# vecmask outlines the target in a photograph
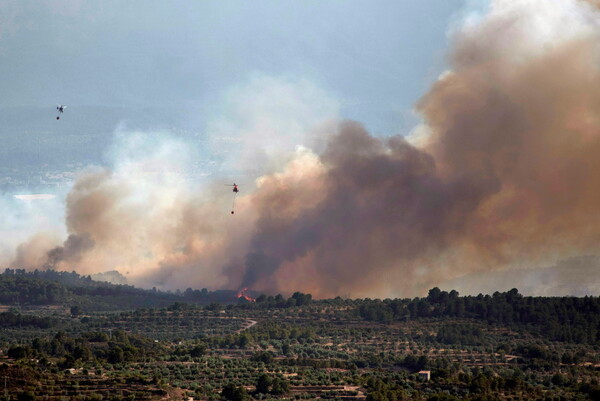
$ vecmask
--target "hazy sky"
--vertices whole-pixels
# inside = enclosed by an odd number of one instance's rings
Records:
[[[44,1],[3,0],[0,4],[0,77],[1,106],[92,105],[185,107],[206,115],[229,88],[242,85],[256,75],[260,75],[308,80],[340,102],[342,116],[361,121],[376,134],[406,133],[416,123],[410,109],[443,69],[448,29],[482,1],[453,0],[311,1],[82,1],[74,0]]]

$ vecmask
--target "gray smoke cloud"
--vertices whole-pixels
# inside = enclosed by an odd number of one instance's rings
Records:
[[[423,296],[429,287],[461,281],[463,291],[477,292],[477,278],[553,265],[553,274],[542,276],[553,282],[530,287],[532,292],[546,288],[575,289],[585,279],[589,291],[600,289],[598,276],[558,274],[573,267],[572,257],[597,254],[600,235],[600,157],[600,14],[590,2],[567,0],[553,3],[538,1],[494,1],[486,16],[468,19],[454,34],[448,69],[416,105],[424,123],[413,137],[375,138],[360,123],[348,121],[324,125],[310,133],[325,144],[313,150],[302,146],[284,157],[274,157],[272,149],[253,160],[278,159],[251,185],[245,186],[237,198],[235,218],[227,210],[232,199],[223,194],[222,181],[194,192],[168,172],[184,170],[185,146],[159,140],[156,154],[147,156],[153,167],[159,159],[164,169],[151,175],[137,163],[123,163],[112,171],[93,171],[82,175],[67,198],[66,227],[72,238],[40,262],[85,272],[116,270],[129,275],[134,283],[168,287],[248,288],[269,293],[303,291],[318,297],[345,296]],[[19,246],[18,260],[39,261],[39,257],[27,257],[44,242],[38,239]],[[528,281],[526,274],[513,276]]]
[[[318,202],[308,207],[299,204],[300,209],[293,213],[278,213],[274,205],[287,204],[291,195],[286,187],[270,189],[268,195],[259,198],[255,204],[258,216],[250,242],[250,252],[246,255],[243,286],[254,287],[262,280],[273,283],[271,276],[277,276],[278,286],[287,281],[293,282],[295,286],[301,286],[307,268],[320,288],[311,288],[311,292],[319,294],[321,287],[333,294],[339,294],[345,291],[358,292],[371,286],[378,287],[386,276],[392,281],[396,291],[409,292],[414,283],[415,268],[424,258],[436,255],[448,248],[468,227],[468,218],[487,194],[499,190],[498,182],[481,181],[478,177],[461,177],[444,180],[439,177],[433,158],[428,154],[416,148],[399,136],[383,140],[374,138],[358,123],[346,122],[339,125],[339,132],[333,135],[325,151],[320,157],[323,167],[317,190],[312,182],[302,182],[298,191],[314,192]],[[398,272],[405,276],[405,280],[398,280]]]
[[[87,234],[81,235],[70,234],[62,246],[57,247],[49,251],[47,255],[47,262],[44,267],[48,269],[55,269],[58,264],[64,261],[73,261],[77,262],[81,259],[81,255],[93,247],[94,243]]]
[[[290,281],[296,287],[307,287],[318,295],[341,294],[422,294],[426,287],[483,270],[488,271],[516,266],[530,267],[582,253],[597,252],[600,188],[598,182],[600,141],[598,38],[598,10],[584,2],[565,2],[540,11],[537,2],[496,2],[483,20],[467,26],[456,35],[449,59],[451,67],[417,105],[424,118],[429,135],[418,149],[398,137],[385,140],[374,139],[357,124],[344,123],[320,157],[325,169],[321,201],[289,218],[273,213],[272,207],[284,193],[276,193],[257,207],[259,215],[246,262],[245,285],[261,287],[261,279],[279,288]]]

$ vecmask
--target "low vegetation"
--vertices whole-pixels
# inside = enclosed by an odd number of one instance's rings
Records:
[[[324,399],[345,401],[458,400],[568,400],[600,399],[600,299],[596,297],[526,298],[515,289],[507,292],[467,297],[433,288],[424,298],[387,300],[357,299],[313,300],[309,294],[295,293],[291,297],[259,295],[255,302],[237,298],[234,292],[214,292],[190,289],[176,294],[97,282],[74,273],[7,271],[0,276],[0,295],[5,309],[0,314],[0,377],[5,385],[0,400],[227,400],[231,401]],[[419,377],[420,370],[430,370],[430,381]],[[130,301],[121,303],[124,293]]]

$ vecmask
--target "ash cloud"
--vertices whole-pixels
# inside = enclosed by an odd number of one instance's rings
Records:
[[[94,245],[94,243],[87,234],[80,235],[70,234],[62,246],[54,248],[47,253],[47,262],[44,267],[48,269],[55,269],[60,266],[60,263],[64,261],[73,262],[79,262],[83,253],[89,251]]]
[[[255,230],[250,241],[251,252],[247,255],[244,287],[259,288],[261,279],[276,275],[276,286],[302,287],[308,269],[317,285],[309,291],[324,296],[323,290],[336,294],[349,290],[355,293],[381,285],[382,277],[394,281],[395,290],[409,291],[414,282],[417,266],[425,257],[438,254],[449,247],[468,225],[468,218],[488,193],[499,190],[497,182],[484,182],[468,177],[443,180],[438,175],[434,159],[428,154],[414,147],[400,136],[384,140],[373,138],[359,123],[345,122],[331,139],[320,159],[323,164],[323,172],[319,179],[319,190],[314,196],[320,199],[312,205],[301,204],[295,213],[279,213],[272,207],[279,202],[278,197],[287,197],[286,188],[270,190],[269,196],[258,198],[255,204],[258,214]],[[312,182],[302,183],[299,191],[313,192]],[[400,280],[399,273],[407,279]]]
[[[544,287],[579,294],[576,282],[568,283],[573,257],[597,254],[600,235],[600,90],[600,14],[590,2],[568,0],[551,3],[536,1],[494,1],[487,16],[469,20],[454,34],[448,72],[442,75],[416,106],[423,119],[417,146],[403,137],[375,138],[360,123],[349,121],[321,126],[317,150],[300,147],[269,165],[270,172],[258,177],[254,186],[243,187],[236,202],[235,218],[228,213],[229,200],[220,181],[193,192],[185,183],[172,179],[171,171],[185,171],[185,146],[167,140],[157,141],[155,155],[117,165],[114,171],[95,171],[82,175],[67,198],[66,229],[74,239],[55,249],[57,264],[85,271],[119,270],[133,283],[171,288],[200,287],[239,289],[243,287],[273,293],[311,292],[315,297],[348,296],[357,297],[420,296],[433,286],[499,271],[522,271],[553,265]],[[29,256],[27,242],[19,247],[20,260],[39,261],[39,249],[46,241],[29,241],[37,257]],[[148,176],[147,165],[165,167]],[[274,151],[270,149],[255,160],[263,160]],[[463,287],[477,292],[477,282]],[[536,276],[514,275],[517,280]],[[46,252],[46,264],[54,259]],[[588,280],[599,282],[597,273]]]
[[[600,292],[600,282],[597,278],[600,265],[600,258],[596,255],[583,255],[562,259],[553,265],[524,269],[513,268],[504,270],[479,272],[472,274],[444,283],[444,288],[457,290],[461,293],[486,293],[491,294],[497,291],[502,292],[515,288],[515,283],[519,284],[519,292],[530,295],[539,296],[578,296],[595,295]]]
[[[276,193],[255,205],[259,214],[246,268],[244,286],[261,287],[261,281],[277,288],[303,288],[321,296],[340,294],[422,294],[428,286],[478,271],[544,264],[583,253],[597,252],[600,191],[600,158],[600,82],[598,10],[584,2],[568,1],[540,10],[538,2],[496,2],[487,17],[457,33],[449,59],[451,69],[437,81],[416,107],[423,116],[429,135],[420,149],[412,146],[399,137],[382,140],[371,137],[359,124],[343,123],[320,158],[324,168],[320,200],[288,218],[273,212],[274,200],[286,194]]]

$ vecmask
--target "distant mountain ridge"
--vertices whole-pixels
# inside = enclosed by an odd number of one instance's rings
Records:
[[[98,164],[102,161],[103,153],[111,141],[113,132],[122,124],[133,130],[153,130],[178,128],[182,131],[189,129],[182,121],[182,110],[166,108],[126,108],[120,107],[68,105],[60,120],[56,120],[56,110],[52,104],[47,107],[0,107],[0,139],[4,145],[0,149],[0,173],[4,169],[19,167],[36,167],[57,168],[70,164]]]
[[[47,107],[0,107],[0,191],[5,193],[22,192],[32,193],[52,191],[56,186],[63,186],[73,179],[75,173],[84,168],[91,165],[99,166],[106,165],[107,152],[114,143],[114,132],[120,129],[130,131],[151,132],[166,131],[170,135],[187,140],[201,143],[204,139],[200,133],[204,131],[204,126],[197,122],[200,118],[197,111],[172,108],[136,108],[68,105],[60,120],[56,120],[55,106],[51,105]],[[190,123],[190,116],[193,116],[194,123]]]

